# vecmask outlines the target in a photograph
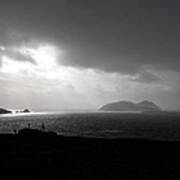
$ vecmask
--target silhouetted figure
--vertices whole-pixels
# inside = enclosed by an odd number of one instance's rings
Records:
[[[28,129],[31,129],[31,125],[32,124],[28,123]]]
[[[13,130],[14,134],[17,134],[17,130],[15,129]]]
[[[43,122],[41,126],[42,132],[45,132],[45,124]]]

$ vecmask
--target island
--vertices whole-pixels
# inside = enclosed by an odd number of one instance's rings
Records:
[[[117,111],[134,112],[154,112],[161,111],[161,108],[154,103],[150,101],[144,100],[146,101],[138,102],[140,103],[136,103],[129,101],[121,101],[108,104],[107,104],[103,106],[98,110],[103,111]]]
[[[29,113],[32,112],[28,109],[16,110],[8,110],[4,108],[0,108],[0,114],[12,114],[16,113],[14,114],[21,113]]]
[[[28,109],[25,109],[21,110],[16,110],[16,113],[28,113],[32,112]]]
[[[0,108],[0,114],[8,114],[12,113],[12,111],[4,109],[5,108]]]

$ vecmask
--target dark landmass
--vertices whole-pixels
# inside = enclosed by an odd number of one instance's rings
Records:
[[[28,113],[32,112],[28,109],[23,109],[25,110],[17,110],[16,113]]]
[[[8,114],[13,112],[8,110],[7,110],[3,108],[0,108],[0,114]]]
[[[25,109],[21,112],[25,113],[29,113],[32,112],[28,109]]]
[[[4,109],[5,108],[0,108],[0,114],[9,114],[14,113],[12,111]],[[16,110],[15,113],[28,113],[32,112],[28,109],[25,109],[21,110]]]
[[[56,136],[58,135],[54,132],[48,131],[46,133],[45,129],[44,131],[36,129],[26,128],[21,130],[18,132],[18,135],[20,135],[24,137],[24,136],[28,137],[32,137],[47,136],[48,137],[52,136]]]
[[[117,102],[108,104],[105,105],[100,108],[101,111],[130,111],[145,112],[147,111],[152,112],[161,111],[161,108],[156,105],[155,103],[148,101],[143,101],[139,103],[135,103],[128,101],[121,101]]]
[[[159,179],[178,179],[180,176],[180,168],[179,164],[180,160],[180,142],[168,142],[137,139],[104,139],[72,137],[66,137],[49,134],[38,130],[23,129],[17,134],[1,134],[0,137],[0,174],[1,178],[4,179],[8,178],[11,179],[61,179],[65,180],[78,179],[124,179]]]

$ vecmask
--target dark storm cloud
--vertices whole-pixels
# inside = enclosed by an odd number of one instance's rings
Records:
[[[66,65],[101,69],[107,71],[113,71],[125,73],[137,73],[147,66],[158,69],[180,71],[180,34],[180,2],[177,0],[135,0],[116,0],[112,1],[106,0],[50,0],[41,0],[31,1],[27,0],[5,1],[2,0],[0,7],[1,38],[3,43],[8,43],[15,42],[17,38],[12,37],[7,40],[2,34],[15,31],[26,34],[28,38],[31,37],[37,39],[55,43],[67,50],[66,57],[60,62]]]

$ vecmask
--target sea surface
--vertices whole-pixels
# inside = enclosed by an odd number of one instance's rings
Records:
[[[173,140],[180,140],[180,113],[145,114],[137,113],[98,112],[51,112],[47,113],[33,113],[27,114],[5,115],[0,115],[0,133],[13,133],[21,129],[29,126],[33,128],[41,129],[42,124],[44,123],[47,131],[56,131],[59,135],[70,136],[75,136],[109,138],[145,138],[150,139]]]

